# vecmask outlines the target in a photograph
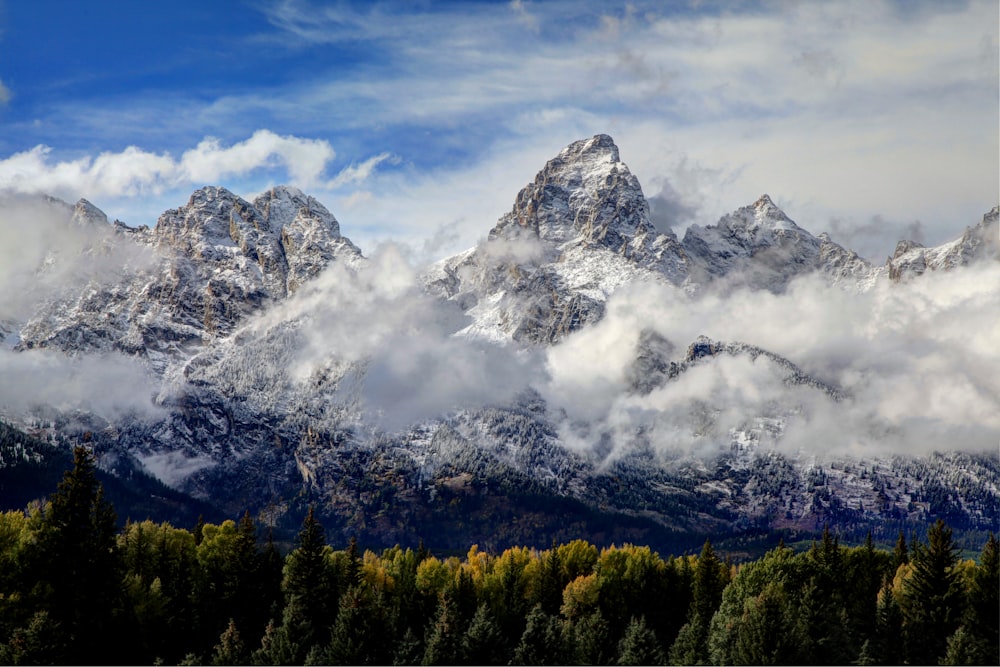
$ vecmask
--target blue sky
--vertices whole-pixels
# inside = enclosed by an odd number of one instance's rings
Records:
[[[492,2],[363,3],[286,0],[151,3],[0,0],[0,189],[88,198],[108,213],[131,224],[152,224],[163,209],[183,204],[194,188],[217,183],[249,197],[274,184],[293,183],[322,200],[340,220],[342,231],[369,253],[379,241],[394,239],[407,245],[419,259],[433,259],[469,246],[486,233],[542,165],[570,141],[601,132],[612,134],[663,224],[680,231],[690,223],[706,224],[766,192],[796,221],[881,261],[902,235],[933,244],[955,237],[998,201],[998,9],[995,0],[965,3],[850,1],[832,3]]]

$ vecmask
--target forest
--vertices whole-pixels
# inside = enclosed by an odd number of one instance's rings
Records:
[[[829,529],[806,550],[797,552],[781,544],[754,561],[733,564],[707,541],[699,554],[662,557],[648,547],[626,544],[601,548],[580,539],[542,550],[521,547],[490,554],[473,545],[464,556],[436,556],[423,547],[362,551],[354,540],[339,550],[328,544],[323,527],[310,509],[292,546],[283,548],[249,515],[217,524],[200,522],[190,529],[145,520],[118,527],[116,514],[96,476],[96,463],[86,448],[75,448],[72,467],[46,501],[0,515],[0,664],[725,664],[1000,664],[1000,552],[991,533],[977,560],[962,560],[949,527],[941,519],[927,529],[925,540],[900,536],[893,550],[877,548],[870,538],[859,546],[844,546]]]

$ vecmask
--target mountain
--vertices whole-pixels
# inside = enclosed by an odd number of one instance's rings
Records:
[[[694,549],[708,533],[740,535],[762,530],[818,530],[827,522],[846,531],[893,531],[941,516],[965,530],[998,530],[1000,463],[994,454],[960,453],[853,455],[807,449],[829,424],[841,424],[859,453],[907,433],[871,402],[872,371],[864,354],[831,347],[834,363],[795,359],[754,343],[708,338],[697,331],[700,308],[714,299],[738,309],[785,298],[801,278],[836,286],[845,302],[871,292],[891,296],[915,275],[996,260],[997,208],[953,243],[931,249],[902,244],[884,267],[873,266],[823,233],[817,237],[789,218],[767,195],[707,226],[691,225],[682,239],[654,228],[641,187],[606,134],[572,143],[546,164],[477,246],[417,273],[385,254],[365,259],[324,205],[292,187],[276,187],[249,202],[218,186],[198,189],[184,206],[164,212],[153,229],[114,223],[89,202],[50,204],[87,242],[49,254],[38,271],[75,276],[39,298],[30,317],[2,324],[9,355],[61,354],[72,360],[121,358],[148,371],[147,409],[105,412],[49,407],[10,416],[61,446],[84,441],[98,453],[102,467],[121,481],[157,478],[188,504],[234,515],[248,508],[281,529],[295,529],[306,504],[315,503],[330,531],[379,543],[433,541],[438,547],[495,546],[587,537],[600,542],[638,541]],[[988,424],[969,432],[981,440],[992,432]],[[674,328],[662,319],[687,318]]]
[[[602,318],[605,299],[622,285],[635,280],[657,280],[680,284],[688,274],[687,258],[673,233],[658,233],[650,220],[649,208],[637,179],[620,160],[618,149],[608,135],[601,135],[572,143],[546,164],[533,181],[518,193],[512,210],[501,218],[485,240],[474,249],[436,264],[424,278],[430,290],[458,304],[472,320],[465,333],[499,341],[510,340],[542,344],[555,342],[567,334]]]
[[[116,222],[112,234],[104,233],[103,246],[88,251],[92,254],[127,253],[133,260],[120,268],[121,278],[115,281],[95,281],[65,292],[45,304],[20,330],[19,350],[55,347],[71,354],[110,349],[149,358],[156,370],[163,372],[168,360],[184,354],[207,341],[230,334],[245,315],[288,295],[334,260],[355,263],[362,261],[359,249],[340,235],[338,221],[316,200],[291,187],[273,188],[250,204],[221,187],[205,187],[193,193],[187,205],[163,213],[152,230],[147,227],[132,228]],[[74,208],[70,224],[106,227],[106,216],[83,199]]]
[[[998,251],[998,218],[1000,218],[1000,208],[994,207],[977,225],[967,228],[960,238],[933,248],[926,248],[917,242],[905,240],[899,242],[893,255],[886,260],[886,268],[891,279],[897,281],[929,271],[949,270],[964,265],[978,258],[997,259],[1000,255]]]

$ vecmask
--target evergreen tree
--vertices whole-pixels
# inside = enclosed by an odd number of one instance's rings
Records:
[[[506,646],[498,626],[492,616],[486,604],[479,606],[461,642],[461,650],[462,664],[475,665],[495,665],[506,664],[505,650]]]
[[[689,613],[689,620],[681,629],[671,648],[670,657],[675,664],[705,664],[709,661],[708,648],[708,638],[712,617],[720,605],[725,584],[723,572],[724,564],[718,559],[709,540],[706,540],[694,570],[692,581],[693,596]]]
[[[338,615],[332,630],[329,647],[324,657],[324,662],[331,664],[368,665],[388,664],[393,656],[393,645],[390,639],[394,634],[389,613],[382,595],[374,593],[369,587],[362,585],[349,588],[340,598]]]
[[[848,551],[845,561],[844,602],[850,622],[849,630],[852,637],[852,643],[859,646],[872,638],[876,625],[876,611],[878,595],[883,579],[890,574],[888,555],[875,549],[870,530],[862,547]]]
[[[46,611],[37,611],[32,617],[26,627],[20,627],[15,630],[6,644],[0,644],[0,664],[5,665],[59,664],[63,662],[62,656],[66,655],[65,636]]]
[[[261,646],[251,654],[251,663],[255,665],[288,665],[304,663],[304,659],[296,658],[301,652],[298,645],[294,644],[289,638],[288,633],[283,626],[278,626],[271,620],[266,627],[261,642]]]
[[[568,652],[563,642],[563,636],[558,618],[545,612],[540,605],[536,605],[528,615],[525,629],[515,650],[511,663],[515,665],[558,665],[567,663]]]
[[[583,665],[604,665],[612,663],[615,659],[614,650],[615,646],[611,639],[609,627],[599,609],[577,619],[572,623],[567,645],[574,650],[569,655],[574,657],[567,662]]]
[[[337,596],[334,578],[329,565],[325,536],[322,526],[316,518],[314,510],[311,506],[298,535],[298,546],[287,556],[282,586],[286,600],[281,627],[275,638],[279,646],[289,645],[293,658],[290,663],[302,663],[311,648],[316,645],[325,646],[329,643],[329,634],[335,620]]]
[[[457,605],[453,597],[441,595],[437,616],[430,632],[421,665],[443,665],[458,664],[461,654],[461,644],[464,628],[460,621]]]
[[[414,665],[421,664],[424,654],[424,646],[411,627],[407,628],[401,639],[397,644],[393,657],[392,665]]]
[[[963,625],[953,638],[949,640],[948,659],[961,662],[951,662],[947,664],[1000,664],[1000,551],[997,538],[991,533],[981,553],[979,562],[973,571],[968,592],[969,603],[963,621]]]
[[[897,571],[900,566],[909,563],[909,552],[905,538],[904,531],[900,529],[896,544],[892,556],[892,562],[893,572]]]
[[[103,489],[97,479],[94,458],[84,447],[76,447],[74,451],[73,467],[65,475],[41,517],[36,543],[28,554],[28,580],[38,582],[30,593],[40,609],[48,612],[50,621],[63,633],[67,653],[57,660],[70,663],[87,664],[128,659],[118,654],[123,645],[117,638],[117,630],[120,625],[123,597],[121,567],[116,538],[116,516],[113,508],[104,498]]]
[[[911,565],[913,569],[903,585],[903,600],[904,629],[907,645],[907,661],[911,664],[935,664],[945,655],[947,639],[957,630],[963,610],[963,593],[955,566],[958,560],[955,547],[952,542],[952,530],[939,519],[928,531],[928,542],[926,546],[916,543],[912,545]]]
[[[874,664],[902,664],[903,660],[902,613],[893,592],[891,582],[887,575],[877,598],[875,631],[872,641],[869,645],[869,654]]]
[[[796,632],[796,622],[783,587],[780,583],[771,583],[766,586],[760,595],[747,601],[735,640],[735,653],[733,658],[734,664],[759,665],[786,664],[809,664],[800,657],[801,636]]]
[[[535,602],[541,605],[545,612],[553,615],[558,614],[562,603],[563,590],[568,582],[564,580],[557,544],[553,543],[551,549],[544,554],[542,561],[542,569],[539,582],[538,592]]]
[[[640,616],[637,620],[634,616],[628,625],[624,636],[619,645],[619,656],[617,664],[622,665],[664,665],[666,660],[658,639],[653,631],[647,627],[645,619]]]

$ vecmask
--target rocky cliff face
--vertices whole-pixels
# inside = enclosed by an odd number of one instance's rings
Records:
[[[186,205],[163,213],[153,230],[116,224],[104,240],[105,250],[116,254],[142,249],[135,264],[120,267],[113,277],[104,275],[61,293],[25,324],[21,331],[19,349],[53,347],[72,353],[111,349],[149,358],[161,373],[169,361],[211,340],[229,335],[246,315],[281,299],[335,260],[353,265],[362,261],[360,250],[340,235],[337,221],[319,202],[290,187],[275,188],[263,194],[252,205],[223,188],[207,187],[194,192]],[[107,227],[107,216],[83,199],[74,208],[70,224]]]

